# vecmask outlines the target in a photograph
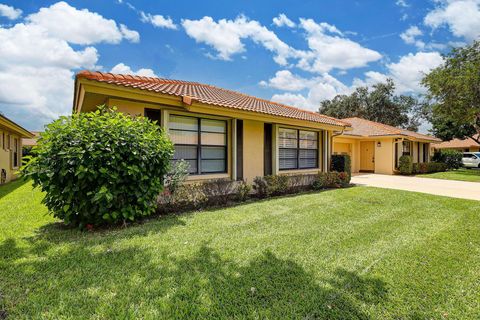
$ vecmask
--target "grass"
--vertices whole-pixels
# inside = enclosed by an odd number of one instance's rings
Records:
[[[463,168],[459,169],[450,171],[433,173],[416,175],[417,177],[434,178],[436,179],[455,180],[473,182],[480,182],[480,170],[472,169],[468,169]]]
[[[186,319],[226,318],[297,319],[468,319],[477,318],[480,311],[480,202],[462,200],[393,190],[359,187],[266,200],[230,208],[155,219],[127,228],[86,233],[64,228],[50,216],[40,202],[43,195],[28,183],[18,181],[0,188],[0,315],[13,319]]]

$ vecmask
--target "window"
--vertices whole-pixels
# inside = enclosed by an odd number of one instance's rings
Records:
[[[402,146],[403,144],[403,155],[405,155],[410,156],[411,154],[411,142],[409,141],[403,141]]]
[[[13,154],[13,167],[16,168],[19,166],[19,143],[18,138],[13,138],[14,145]]]
[[[156,121],[156,123],[159,127],[161,124],[161,110],[157,109],[151,109],[145,108],[144,113],[145,117],[151,120],[152,121]]]
[[[169,129],[170,137],[175,145],[175,152],[173,160],[186,160],[190,165],[190,174],[226,173],[227,167],[227,125],[226,121],[221,120],[205,119],[186,116],[170,115]]]
[[[279,170],[318,168],[318,132],[284,128],[279,128]]]

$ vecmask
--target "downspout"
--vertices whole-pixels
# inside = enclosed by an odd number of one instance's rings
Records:
[[[343,134],[345,130],[345,127],[343,127],[341,131],[338,133],[333,132],[332,136],[330,138],[330,143],[331,147],[330,151],[331,150],[329,155],[327,155],[326,160],[325,158],[327,164],[326,166],[326,170],[329,171],[331,158],[331,153],[333,153],[333,138],[339,136]],[[328,151],[328,148],[327,149]]]

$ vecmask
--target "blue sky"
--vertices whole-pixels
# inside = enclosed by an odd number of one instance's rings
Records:
[[[83,69],[94,69],[108,72],[131,73],[202,82],[313,110],[318,109],[320,101],[349,92],[362,85],[370,85],[390,77],[396,82],[398,94],[418,94],[424,92],[419,83],[423,73],[441,64],[441,54],[455,46],[471,42],[480,35],[480,0],[457,0],[415,1],[411,0],[353,1],[132,1],[122,0],[84,1],[0,1],[0,112],[29,129],[38,130],[59,115],[69,114],[71,109],[74,73]]]

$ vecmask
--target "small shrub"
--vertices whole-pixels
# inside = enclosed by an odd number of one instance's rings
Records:
[[[284,175],[270,175],[264,177],[267,182],[268,190],[268,194],[271,195],[279,195],[286,194],[288,190],[288,183],[289,179],[288,176]]]
[[[447,170],[451,170],[460,168],[463,164],[462,163],[462,158],[463,156],[461,152],[456,150],[441,149],[436,151],[435,152],[432,159],[433,162],[441,163],[445,163],[447,167]]]
[[[442,172],[446,171],[448,168],[447,164],[445,163],[433,162],[431,162],[427,164],[427,173]]]
[[[351,178],[351,159],[349,155],[332,155],[331,160],[331,171],[341,172],[345,172],[347,174],[348,178],[348,183],[350,182]]]
[[[257,196],[261,198],[265,198],[265,197],[269,196],[268,191],[268,186],[267,181],[263,178],[265,177],[258,176],[254,178],[253,183],[253,188],[255,191]]]
[[[262,177],[255,177],[253,187],[256,192],[258,196],[263,198],[266,197],[285,194],[289,191],[289,177],[285,175],[269,175]]]
[[[296,193],[307,190],[311,189],[317,175],[315,174],[299,174],[297,175],[291,175],[287,176],[288,182],[287,194],[288,193]]]
[[[163,193],[159,195],[158,200],[158,204],[157,211],[160,213],[167,213],[185,211],[189,210],[198,209],[204,207],[208,204],[208,198],[204,191],[202,184],[196,183],[192,184],[185,184],[181,185],[176,189],[174,193],[171,193],[167,190]]]
[[[245,181],[241,181],[237,183],[236,192],[236,200],[239,201],[246,201],[250,196],[251,190],[252,192],[252,187],[247,183]]]
[[[31,159],[22,171],[23,175],[32,178],[34,186],[38,186],[46,193],[43,202],[55,217],[62,219],[67,224],[83,228],[87,225],[98,225],[136,219],[150,214],[155,211],[157,197],[163,187],[163,178],[170,166],[170,159],[173,154],[173,146],[164,131],[147,119],[142,117],[135,118],[101,106],[96,112],[83,113],[61,118],[49,124],[41,136],[35,149],[36,156]]]
[[[218,179],[210,181],[201,184],[204,193],[210,205],[220,205],[228,203],[230,199],[234,196],[236,189],[235,182],[227,179]]]
[[[334,188],[345,187],[349,185],[349,180],[348,173],[344,172],[337,172],[333,171],[331,172],[320,172],[318,173],[315,181],[312,186],[315,190],[319,190],[329,188]]]
[[[413,171],[412,156],[402,155],[399,160],[399,170],[400,174],[405,175],[411,175]]]
[[[173,163],[170,167],[167,173],[164,178],[164,185],[165,189],[169,191],[170,193],[174,193],[177,189],[179,187],[185,182],[188,176],[189,172],[190,165],[187,161],[181,160]]]

